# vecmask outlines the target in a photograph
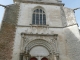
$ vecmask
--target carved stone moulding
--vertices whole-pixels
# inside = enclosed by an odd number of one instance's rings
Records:
[[[37,34],[31,34],[23,32],[22,31],[21,35],[26,35],[31,36],[29,35],[41,36],[56,36],[57,38],[58,34],[41,34],[35,33]]]
[[[25,41],[23,44],[24,50],[25,48],[30,50],[32,48],[35,46],[39,45],[43,46],[49,50],[52,50],[50,51],[51,53],[55,52],[55,46],[56,48],[55,44],[55,40],[57,40],[58,34],[31,34],[23,32],[22,34],[21,32],[21,35],[23,39],[23,41]],[[27,37],[27,38],[26,39],[26,37]],[[53,40],[53,41],[52,42],[52,40]],[[35,44],[34,45],[34,43],[35,43]]]

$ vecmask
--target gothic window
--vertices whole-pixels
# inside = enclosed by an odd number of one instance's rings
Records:
[[[33,11],[32,20],[32,24],[41,25],[46,25],[46,17],[45,12],[41,9],[36,9]]]

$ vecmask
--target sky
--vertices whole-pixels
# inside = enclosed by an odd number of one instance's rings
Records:
[[[80,7],[80,1],[78,0],[62,0],[62,1],[65,5],[65,7],[72,8],[72,9]],[[75,11],[76,20],[79,26],[80,29],[80,9],[79,9]],[[5,5],[13,4],[13,0],[0,0],[0,4]],[[4,8],[0,6],[0,24],[2,20],[4,15],[5,8]]]

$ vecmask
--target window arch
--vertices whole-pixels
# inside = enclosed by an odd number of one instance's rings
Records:
[[[36,8],[33,12],[32,19],[32,24],[41,25],[46,25],[46,16],[44,11],[40,8],[37,9]]]

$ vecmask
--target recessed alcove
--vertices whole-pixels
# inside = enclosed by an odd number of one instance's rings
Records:
[[[44,47],[42,46],[36,46],[32,48],[30,52],[30,55],[33,56],[48,56],[49,54],[48,50]]]

